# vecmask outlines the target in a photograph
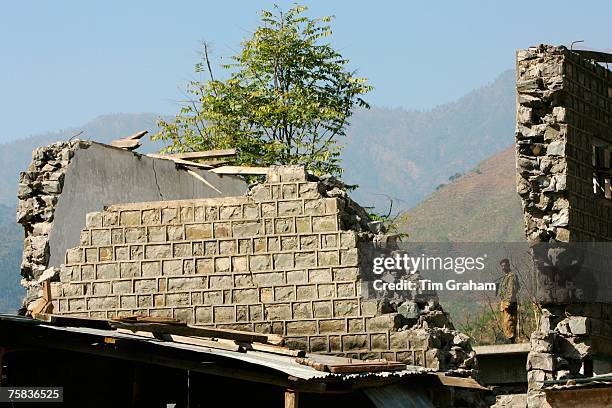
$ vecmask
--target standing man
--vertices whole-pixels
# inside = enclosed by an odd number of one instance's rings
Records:
[[[517,316],[518,312],[517,303],[517,297],[520,286],[518,278],[515,272],[511,271],[510,267],[510,263],[508,259],[501,259],[500,264],[501,268],[505,275],[502,280],[497,289],[497,293],[500,298],[500,309],[502,313],[502,322],[504,335],[510,343],[515,343],[516,339]]]

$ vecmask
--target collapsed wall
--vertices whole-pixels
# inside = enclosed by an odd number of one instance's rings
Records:
[[[174,162],[150,157],[94,142],[74,140],[60,142],[34,150],[31,163],[27,170],[20,174],[18,194],[17,222],[24,226],[25,234],[21,272],[24,286],[29,289],[26,303],[40,296],[39,280],[44,272],[50,269],[51,273],[63,263],[66,250],[78,244],[81,229],[86,214],[111,204],[151,200],[211,197],[242,194],[246,191],[246,183],[236,176],[221,176],[196,168],[189,169],[209,182],[204,184],[185,169],[178,169]]]
[[[529,406],[546,406],[543,393],[536,392],[543,387],[543,380],[557,380],[612,371],[610,364],[603,359],[612,355],[612,300],[608,283],[612,268],[610,244],[612,240],[612,195],[610,190],[612,149],[612,73],[601,65],[563,47],[542,45],[517,52],[517,121],[516,138],[517,160],[517,190],[522,199],[525,222],[525,232],[531,246],[536,270],[537,299],[542,307],[537,328],[531,338],[531,349],[527,365],[530,391]]]
[[[393,239],[380,233],[380,224],[371,222],[366,212],[348,197],[343,184],[332,178],[316,178],[307,174],[302,166],[271,167],[266,181],[251,188],[246,196],[170,201],[159,201],[112,205],[101,212],[89,213],[78,246],[67,251],[59,282],[51,284],[56,313],[102,318],[132,315],[167,317],[195,324],[284,335],[287,345],[314,352],[365,358],[385,358],[443,370],[476,368],[468,337],[455,331],[438,304],[432,299],[411,299],[401,305],[362,297],[362,273],[367,261],[360,244],[392,245]]]

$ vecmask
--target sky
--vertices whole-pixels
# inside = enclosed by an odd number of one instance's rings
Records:
[[[198,78],[194,72],[202,40],[212,44],[212,57],[219,61],[236,53],[242,40],[249,36],[259,23],[259,11],[277,4],[287,10],[294,1],[117,1],[113,0],[95,1],[0,1],[0,143],[33,135],[81,125],[101,114],[152,112],[160,114],[176,114],[187,81]],[[311,17],[334,15],[332,43],[350,61],[350,67],[369,79],[375,89],[366,99],[374,106],[424,110],[455,100],[470,91],[493,81],[503,71],[514,67],[514,50],[541,43],[569,45],[574,40],[584,40],[584,47],[600,50],[612,48],[612,1],[591,1],[587,8],[575,1],[387,1],[303,0]]]

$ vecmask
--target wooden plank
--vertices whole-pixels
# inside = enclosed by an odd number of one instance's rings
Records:
[[[209,170],[209,171],[217,174],[240,175],[268,175],[268,167],[259,167],[237,166],[220,166],[222,167],[217,167]]]
[[[282,341],[282,337],[270,335],[233,330],[194,326],[171,325],[145,322],[130,322],[110,321],[111,327],[125,329],[133,331],[147,331],[157,333],[175,334],[185,336],[206,337],[228,339],[243,342],[257,342],[277,344]]]
[[[296,350],[285,347],[256,342],[251,343],[241,343],[241,346],[248,350],[261,351],[276,354],[294,357],[305,357],[305,350]]]
[[[481,386],[477,381],[472,378],[467,378],[448,376],[443,373],[435,373],[443,385],[448,386],[458,387],[465,388],[470,388],[484,390],[488,390],[488,388]]]
[[[134,150],[141,146],[138,140],[131,140],[121,139],[119,140],[115,140],[111,141],[110,145],[114,147],[120,148],[128,150]]]
[[[135,133],[129,136],[123,138],[120,140],[138,140],[140,139],[148,133],[148,131],[147,130],[143,130]]]
[[[360,364],[338,365],[328,365],[327,370],[332,373],[341,373],[345,374],[352,373],[375,372],[398,371],[406,369],[406,365],[401,363],[397,363],[383,364],[374,364]]]
[[[172,341],[177,343],[193,345],[212,348],[225,350],[230,351],[239,352],[244,351],[244,348],[235,343],[224,342],[211,339],[207,339],[200,337],[190,337],[171,334],[164,334],[161,336],[163,340],[168,339],[168,341]]]
[[[391,362],[384,360],[354,360],[350,363],[344,364],[329,364],[309,358],[295,358],[297,363],[309,366],[319,371],[325,371],[333,373],[354,373],[371,372],[394,371],[402,370],[406,369],[406,364],[398,362]]]
[[[66,327],[66,326],[75,327],[84,327],[98,329],[110,329],[111,326],[108,320],[82,317],[66,316],[62,315],[46,314],[41,313],[34,316],[35,319],[44,321],[54,325]]]
[[[171,153],[166,155],[168,156],[180,159],[188,160],[218,158],[236,156],[236,148],[231,149],[224,149],[203,151],[193,152]]]
[[[234,342],[220,341],[215,340],[212,338],[192,337],[161,333],[155,333],[147,331],[138,331],[134,332],[127,329],[117,328],[117,333],[134,335],[151,339],[156,339],[164,341],[173,342],[198,346],[237,352],[244,351],[244,348]]]
[[[110,319],[114,321],[125,322],[143,322],[152,323],[169,324],[186,326],[186,323],[180,321],[176,319],[165,317],[156,317],[146,316],[135,315],[129,316],[117,317]]]
[[[212,166],[207,165],[189,161],[171,157],[167,155],[157,154],[146,154],[147,157],[155,158],[160,159],[172,161],[178,164],[206,169],[212,169]]]

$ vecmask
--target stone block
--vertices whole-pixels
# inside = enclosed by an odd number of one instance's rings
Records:
[[[148,293],[153,293],[157,292],[157,281],[154,279],[144,279],[140,280],[135,280],[134,283],[134,292],[139,294]]]
[[[313,336],[309,338],[309,351],[315,353],[323,353],[328,352],[328,345],[327,338],[323,336]]]
[[[268,255],[255,255],[250,257],[249,262],[250,266],[250,270],[255,271],[260,271],[269,270],[271,269],[271,265],[270,258]]]
[[[166,305],[170,307],[175,307],[186,306],[190,304],[190,298],[189,293],[172,293],[166,295]]]
[[[337,230],[337,222],[336,216],[318,216],[312,218],[312,224],[313,232],[328,232]]]
[[[103,218],[102,213],[98,212],[92,212],[86,214],[86,227],[89,228],[98,228],[103,226]]]
[[[293,319],[313,319],[313,311],[310,302],[298,302],[292,303],[293,315]]]
[[[257,289],[253,288],[249,289],[236,289],[232,291],[232,298],[233,302],[241,304],[255,303],[259,302],[259,293]]]
[[[272,304],[264,305],[264,320],[287,320],[291,319],[292,313],[290,305],[291,304],[286,303],[282,304]]]
[[[357,299],[353,300],[334,300],[334,317],[342,317],[355,316],[359,314],[359,303]]]
[[[115,294],[125,294],[132,293],[132,281],[128,280],[126,281],[116,281],[112,282],[112,293]]]
[[[367,319],[367,330],[369,331],[392,330],[396,330],[403,326],[403,320],[402,316],[397,313],[387,313]]]
[[[185,233],[184,226],[182,225],[171,225],[166,227],[167,233],[167,240],[170,241],[180,241],[185,239]]]
[[[318,266],[338,266],[339,264],[339,255],[338,251],[319,251],[318,254]]]
[[[111,293],[111,283],[109,282],[94,282],[93,285],[93,294],[96,295],[107,295]]]
[[[120,264],[120,274],[121,278],[127,278],[138,277],[141,275],[140,264],[137,262],[123,262],[121,263]],[[158,274],[155,275],[159,275],[159,272]]]
[[[305,283],[307,282],[306,271],[304,270],[294,270],[292,271],[287,271],[286,274],[286,280],[288,284]]]
[[[300,198],[313,199],[320,198],[320,193],[318,189],[318,183],[314,182],[308,182],[306,183],[300,183],[298,187],[298,194]]]
[[[95,229],[90,231],[92,245],[96,246],[105,245],[111,245],[111,234],[109,229]]]
[[[234,306],[215,306],[213,310],[214,323],[224,323],[235,322],[236,318],[236,315]]]
[[[320,268],[316,269],[310,269],[308,272],[308,279],[310,283],[315,283],[326,282],[324,283],[332,282],[332,274],[330,269],[324,268]]]
[[[161,212],[161,220],[162,224],[174,224],[178,223],[180,219],[179,212],[177,208],[163,208]]]
[[[280,253],[276,254],[273,254],[273,259],[274,269],[279,270],[290,268],[293,268],[294,264],[293,259],[293,253]]]
[[[295,287],[293,286],[278,286],[274,288],[274,297],[275,301],[288,301],[295,300]]]
[[[207,239],[212,238],[213,234],[211,224],[185,224],[185,236],[187,240]]]
[[[147,210],[143,210],[142,213],[142,221],[143,225],[152,225],[159,224],[161,221],[161,214],[159,209],[151,209]]]
[[[119,278],[119,274],[118,265],[114,263],[107,263],[105,264],[98,264],[96,267],[96,279],[114,279]]]
[[[274,233],[279,234],[288,234],[293,233],[295,232],[294,225],[294,219],[292,218],[278,218],[274,220]]]
[[[295,254],[295,268],[301,268],[316,267],[317,263],[316,252],[299,252]]]
[[[141,215],[140,211],[122,211],[120,215],[120,225],[125,226],[141,225]]]
[[[527,366],[527,370],[541,370],[545,371],[550,372],[554,371],[556,367],[554,355],[549,353],[533,352],[528,353]]]
[[[129,227],[125,229],[125,243],[143,243],[147,241],[145,232],[145,228],[141,227]]]
[[[155,244],[151,245],[147,245],[145,248],[145,259],[155,259],[170,258],[172,254],[172,246],[169,244]]]
[[[262,226],[260,221],[245,221],[241,222],[234,222],[232,225],[233,235],[234,237],[243,238],[256,236],[262,234]]]
[[[296,200],[294,201],[278,201],[278,215],[283,216],[293,216],[302,214],[303,210],[302,205],[302,200]]]
[[[232,235],[231,224],[228,222],[217,222],[213,224],[214,237],[217,238],[222,238],[231,237]]]
[[[319,318],[329,318],[333,317],[332,301],[314,301],[312,304],[314,317]]]
[[[195,320],[196,324],[210,324],[213,322],[212,315],[212,307],[206,306],[204,307],[196,307],[196,309],[195,314],[196,312]]]
[[[318,237],[315,235],[304,235],[300,236],[300,246],[301,250],[308,250],[315,249],[319,247],[318,242]]]
[[[354,335],[351,334],[347,335],[342,335],[342,347],[343,351],[365,350],[368,349],[368,335]]]
[[[319,333],[323,334],[324,333],[342,333],[346,332],[347,327],[346,326],[346,321],[343,319],[326,319],[324,320],[319,320]]]
[[[312,334],[317,334],[317,322],[313,320],[302,320],[300,321],[295,321],[287,322],[286,327],[286,334],[289,335]]]

